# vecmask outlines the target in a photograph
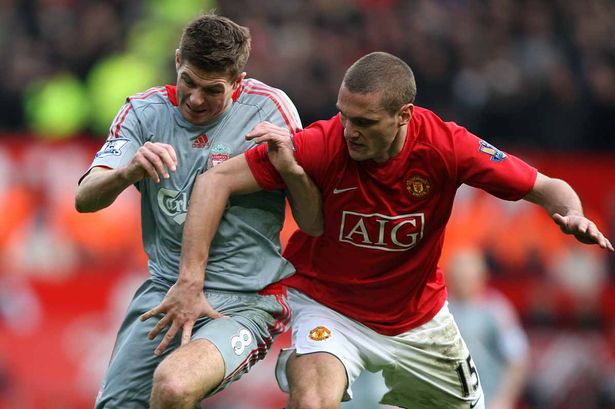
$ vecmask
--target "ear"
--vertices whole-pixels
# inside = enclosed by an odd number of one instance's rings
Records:
[[[408,124],[412,118],[414,105],[410,103],[409,103],[402,106],[399,112],[399,127],[404,126]]]
[[[178,49],[176,49],[175,56],[175,62],[176,70],[179,70],[180,65],[181,65],[180,61],[181,59],[180,50]]]
[[[237,89],[246,76],[246,72],[242,72],[241,75],[240,73],[232,84],[232,89],[235,90]]]

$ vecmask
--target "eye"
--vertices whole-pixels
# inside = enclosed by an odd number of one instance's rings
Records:
[[[355,126],[362,127],[368,127],[374,124],[376,122],[375,121],[362,118],[357,118],[352,121]]]
[[[195,85],[193,81],[189,77],[185,76],[182,77],[184,82],[187,86],[192,87]]]

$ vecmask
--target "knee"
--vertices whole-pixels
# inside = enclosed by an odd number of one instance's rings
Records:
[[[193,392],[189,386],[177,372],[173,371],[163,362],[159,366],[154,373],[151,399],[153,407],[182,407],[186,404],[194,400]]]

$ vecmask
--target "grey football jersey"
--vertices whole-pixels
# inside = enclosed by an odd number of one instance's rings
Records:
[[[137,187],[141,193],[142,233],[144,247],[149,259],[148,268],[153,280],[169,286],[177,280],[181,248],[182,234],[192,188],[197,176],[208,169],[254,146],[253,142],[245,140],[244,135],[261,121],[267,121],[294,131],[302,128],[296,108],[283,92],[253,79],[245,79],[233,96],[233,101],[223,114],[206,125],[196,126],[185,120],[178,110],[174,86],[157,87],[129,98],[112,123],[108,139],[96,156],[90,168],[97,166],[116,168],[127,164],[141,145],[148,141],[166,143],[175,147],[178,163],[177,170],[156,185],[150,177],[138,182]],[[234,196],[230,199],[211,247],[206,272],[205,288],[238,291],[257,291],[293,273],[294,269],[290,263],[282,258],[279,234],[283,224],[285,207],[283,192],[259,192],[252,194]]]

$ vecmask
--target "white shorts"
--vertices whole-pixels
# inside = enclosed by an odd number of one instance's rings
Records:
[[[292,347],[281,351],[276,369],[276,378],[281,389],[287,393],[289,388],[285,365],[294,350],[299,355],[317,352],[327,352],[337,357],[345,367],[348,381],[344,401],[352,399],[351,385],[364,369],[373,372],[382,371],[387,390],[381,400],[382,404],[418,409],[446,408],[451,409],[484,409],[484,399],[477,371],[446,303],[433,319],[421,326],[396,336],[388,336],[380,334],[358,322],[342,315],[295,290],[289,288],[288,299],[292,312]]]

